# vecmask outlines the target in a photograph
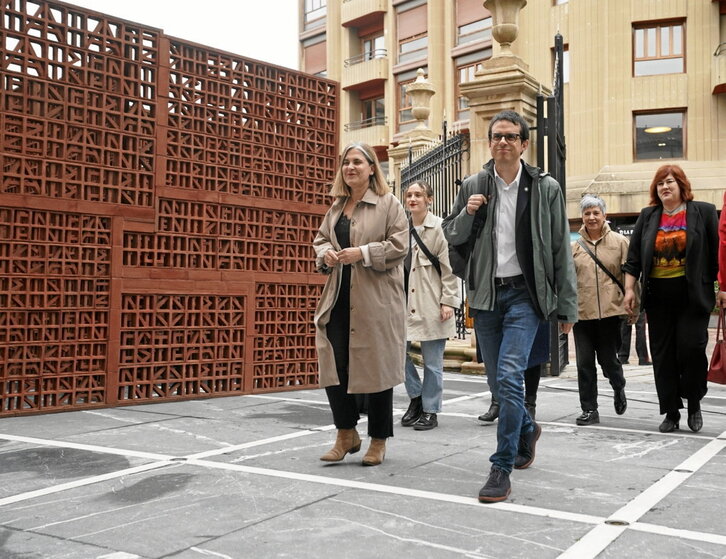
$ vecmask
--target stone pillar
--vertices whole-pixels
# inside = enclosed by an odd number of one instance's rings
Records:
[[[460,91],[469,99],[472,170],[477,170],[491,158],[488,143],[488,130],[489,122],[494,115],[503,110],[513,110],[521,114],[530,125],[534,125],[536,118],[536,95],[540,92],[547,96],[551,92],[541,84],[529,73],[527,64],[511,51],[511,46],[518,34],[518,12],[527,4],[527,0],[485,0],[483,4],[492,13],[493,25],[492,34],[499,47],[495,49],[493,57],[483,63],[476,73],[473,81],[461,84]],[[535,164],[536,152],[533,135],[530,133],[530,145],[524,155],[528,162]]]
[[[418,122],[417,126],[405,134],[404,139],[397,146],[389,148],[388,152],[389,158],[389,181],[395,181],[396,187],[395,195],[400,196],[401,181],[400,170],[402,164],[406,162],[410,150],[415,150],[429,146],[437,138],[437,134],[430,129],[426,122],[430,114],[430,101],[435,92],[435,87],[425,78],[423,69],[418,69],[416,81],[406,86],[406,93],[412,98],[412,113]]]

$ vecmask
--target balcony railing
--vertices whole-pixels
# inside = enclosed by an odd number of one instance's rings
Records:
[[[369,53],[365,53],[357,63],[352,63],[350,58],[346,63],[343,72],[341,82],[344,90],[351,90],[378,82],[387,80],[388,75],[389,63],[385,49],[379,49]]]
[[[351,122],[344,125],[345,132],[367,128],[374,126],[382,125],[386,125],[387,121],[385,115],[380,115],[373,117],[358,121]]]
[[[387,58],[387,49],[376,49],[372,51],[368,51],[356,56],[349,58],[344,61],[344,66],[347,68],[366,61],[383,58]]]

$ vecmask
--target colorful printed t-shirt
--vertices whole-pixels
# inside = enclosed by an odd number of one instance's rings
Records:
[[[655,242],[653,260],[653,266],[650,274],[651,278],[671,278],[685,276],[686,238],[686,209],[684,205],[682,210],[670,215],[664,211],[661,218]]]

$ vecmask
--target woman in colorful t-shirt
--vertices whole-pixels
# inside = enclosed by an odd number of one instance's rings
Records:
[[[642,210],[636,223],[630,242],[627,260],[623,267],[626,277],[624,305],[629,312],[635,303],[634,283],[640,278],[642,289],[641,306],[647,311],[649,323],[649,338],[660,410],[666,416],[658,428],[662,432],[670,432],[679,428],[683,398],[687,400],[688,426],[693,432],[699,431],[703,424],[700,401],[707,392],[706,378],[708,366],[706,352],[709,317],[715,303],[714,283],[718,269],[718,218],[714,204],[694,201],[690,183],[680,166],[664,165],[657,170],[650,186],[650,205]]]

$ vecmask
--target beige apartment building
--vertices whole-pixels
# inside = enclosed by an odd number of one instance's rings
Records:
[[[726,0],[528,0],[519,15],[519,34],[511,50],[527,63],[530,74],[545,88],[553,88],[554,36],[559,32],[564,38],[564,88],[568,214],[579,218],[577,203],[583,192],[597,193],[606,199],[610,216],[632,216],[648,203],[647,189],[656,167],[667,161],[682,165],[693,184],[697,198],[721,206],[726,182]],[[404,144],[416,122],[405,86],[413,81],[420,67],[434,88],[428,126],[439,134],[445,120],[449,129],[469,129],[469,104],[459,85],[476,79],[478,66],[501,48],[492,38],[492,18],[481,0],[300,0],[301,70],[341,82],[340,145],[355,140],[372,144],[385,162],[389,148]],[[471,159],[470,173],[486,162]],[[534,163],[534,152],[524,156]]]

